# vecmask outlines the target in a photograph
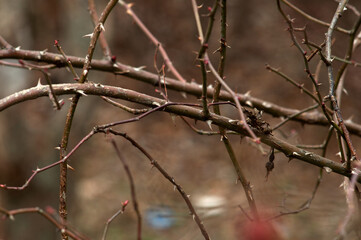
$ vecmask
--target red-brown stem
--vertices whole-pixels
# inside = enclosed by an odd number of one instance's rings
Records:
[[[97,40],[101,32],[104,28],[104,24],[108,16],[113,8],[116,4],[118,0],[110,0],[102,13],[98,23],[93,32],[91,38],[87,56],[85,58],[83,69],[79,82],[83,83],[86,81]],[[60,151],[60,159],[64,159],[64,154],[66,151],[71,128],[74,115],[77,105],[81,95],[80,93],[76,93],[76,95],[72,98],[70,107],[68,111],[64,128],[63,135],[61,142]],[[62,219],[65,220],[67,219],[67,208],[66,204],[67,184],[67,162],[65,161],[60,164],[60,179],[59,202],[59,214]],[[68,238],[67,233],[62,233],[62,239],[67,240]]]
[[[126,10],[128,14],[132,17],[134,21],[138,26],[146,35],[153,43],[159,50],[163,58],[166,65],[176,78],[182,82],[186,82],[186,81],[176,69],[173,64],[171,60],[169,59],[168,55],[163,46],[148,29],[143,23],[137,16],[131,8],[132,4],[129,4],[124,1],[119,1],[119,2]]]
[[[68,229],[64,223],[59,222],[44,210],[38,207],[32,207],[30,208],[23,208],[11,210],[7,210],[0,208],[0,213],[6,214],[5,215],[5,216],[13,220],[15,215],[31,213],[37,213],[39,214],[50,222],[58,229],[62,232],[66,233],[67,235],[76,240],[82,240],[87,239],[89,238],[79,236],[79,235],[72,231]]]
[[[132,174],[128,165],[120,152],[120,151],[114,139],[112,138],[110,139],[111,143],[113,146],[119,159],[121,162],[128,178],[130,186],[131,191],[131,195],[133,207],[135,212],[136,212],[137,218],[137,240],[141,240],[142,230],[142,220],[136,195],[135,186]],[[109,131],[114,134],[111,130]]]
[[[180,185],[176,182],[174,178],[169,175],[149,153],[132,138],[127,135],[128,134],[118,132],[110,129],[109,132],[115,135],[121,136],[127,140],[140,151],[147,157],[152,165],[153,166],[176,188],[181,195],[187,205],[188,208],[194,220],[197,224],[203,236],[206,240],[210,239],[209,235],[204,226],[203,223],[196,212],[189,198],[189,197]]]
[[[109,46],[105,38],[105,36],[103,32],[101,32],[99,38],[99,42],[103,52],[104,57],[108,60],[111,60],[111,56],[112,56]],[[99,17],[98,16],[95,5],[94,0],[88,0],[88,5],[90,16],[91,16],[94,27],[98,24]]]

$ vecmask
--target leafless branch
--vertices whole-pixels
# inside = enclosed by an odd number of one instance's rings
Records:
[[[133,118],[99,126],[103,129],[117,125],[131,122],[138,121],[142,118],[154,112],[162,110],[171,113],[202,121],[204,120],[201,110],[194,107],[199,105],[183,103],[175,103],[169,102],[134,91],[117,87],[87,83],[88,84],[53,84],[54,92],[58,95],[73,94],[81,90],[84,94],[91,95],[99,95],[122,99],[144,105],[149,107],[153,107],[152,111],[147,112]],[[276,137],[258,130],[254,130],[262,142],[284,153],[287,157],[301,160],[320,167],[329,167],[333,172],[350,177],[351,173],[344,167],[340,164],[311,152],[299,148]],[[38,86],[12,95],[0,100],[0,110],[21,102],[40,97],[47,96],[48,90],[48,86]],[[244,129],[242,125],[237,124],[239,121],[211,113],[209,119],[213,124],[238,133],[247,136],[248,132]]]
[[[143,23],[137,16],[131,8],[133,4],[131,3],[126,3],[125,1],[121,0],[119,2],[120,6],[121,4],[126,10],[127,14],[128,14],[132,17],[135,22],[139,27],[147,36],[159,50],[165,62],[165,63],[169,69],[178,80],[182,82],[186,82],[186,81],[176,69],[173,65],[172,61],[169,58],[163,46],[148,29]]]
[[[2,208],[0,208],[0,213],[2,213],[8,218],[12,220],[15,220],[15,216],[20,214],[35,213],[36,213],[43,217],[51,223],[58,229],[63,233],[67,234],[67,235],[76,240],[85,240],[89,238],[80,235],[71,230],[69,230],[69,226],[65,225],[65,224],[58,221],[47,212],[42,209],[38,207],[32,207],[30,208],[23,208],[11,210],[7,210]]]
[[[130,66],[117,62],[116,64],[112,64],[104,60],[93,60],[90,67],[95,70],[110,72],[121,72],[123,76],[127,77],[147,83],[153,86],[158,84],[158,75]],[[238,92],[237,97],[241,104],[259,109],[275,117],[286,117],[300,111],[298,110],[284,107],[268,101],[245,94],[239,94]],[[11,58],[28,60],[45,62],[51,64],[55,64],[59,67],[63,67],[67,65],[66,61],[63,60],[61,55],[46,52],[42,54],[38,51],[21,50],[15,51],[0,50],[0,59],[5,58]],[[165,84],[168,89],[184,92],[191,95],[197,96],[201,96],[202,88],[200,88],[198,84],[190,83],[183,83],[173,79],[165,77]],[[292,119],[306,124],[313,124],[326,126],[330,124],[327,119],[321,113],[304,113]],[[351,121],[344,121],[345,124],[351,133],[361,136],[361,125],[358,124]],[[83,66],[84,62],[84,58],[80,58],[73,56],[67,56],[73,66],[79,68]],[[221,90],[219,98],[220,100],[229,101],[233,101],[232,95],[225,91]],[[208,98],[213,97],[213,88],[209,87],[207,93]]]
[[[135,186],[132,173],[131,172],[128,165],[120,152],[120,151],[114,139],[112,137],[110,140],[115,150],[117,155],[120,160],[127,175],[129,181],[131,192],[131,197],[134,210],[136,212],[137,218],[137,240],[141,240],[142,232],[142,219],[137,198],[136,195]]]

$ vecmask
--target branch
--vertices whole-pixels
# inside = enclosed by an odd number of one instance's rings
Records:
[[[126,10],[127,14],[128,14],[132,17],[135,22],[139,27],[153,43],[159,50],[163,58],[165,63],[169,69],[178,80],[182,82],[186,82],[186,81],[176,69],[173,65],[173,64],[169,58],[163,46],[147,28],[143,23],[137,16],[131,8],[132,4],[130,2],[129,4],[122,0],[119,0],[119,4],[123,6]]]
[[[116,4],[118,0],[110,0],[105,8],[102,13],[98,24],[94,29],[91,35],[90,44],[88,48],[88,52],[84,62],[82,73],[80,77],[79,81],[82,85],[87,79],[92,59],[96,44],[101,31],[105,31],[104,24],[111,11]],[[61,141],[60,152],[60,159],[63,159],[65,152],[67,148],[72,123],[77,105],[81,95],[78,91],[73,98],[72,96],[71,104],[68,110],[62,137]],[[68,166],[66,160],[60,164],[60,178],[59,201],[59,214],[62,219],[67,220],[66,191],[67,193],[67,168]],[[62,239],[67,240],[68,238],[67,233],[62,233]],[[66,60],[70,66],[71,64],[66,58]]]
[[[127,135],[128,134],[117,132],[115,131],[110,129],[109,132],[113,134],[118,136],[122,136],[124,138],[145,155],[153,166],[172,184],[174,185],[174,188],[178,190],[187,205],[188,209],[189,209],[193,219],[197,224],[203,236],[206,240],[210,240],[210,238],[203,224],[203,223],[196,212],[189,198],[190,196],[186,194],[186,193],[180,185],[176,182],[174,178],[170,176],[150,154],[132,138]]]
[[[125,161],[114,139],[112,138],[110,139],[111,143],[113,146],[119,159],[120,160],[127,175],[129,182],[131,191],[131,195],[134,211],[136,212],[137,218],[137,240],[141,240],[142,230],[142,220],[136,195],[134,180],[128,165]]]
[[[8,49],[12,49],[14,47],[10,44],[0,35],[0,44],[4,47]]]
[[[281,0],[281,1],[294,10],[306,18],[319,24],[323,26],[329,27],[330,25],[329,23],[325,22],[313,17],[310,15],[306,13],[289,2],[290,1],[285,0]],[[342,28],[340,27],[336,27],[336,30],[342,33],[349,34],[350,34],[350,31]]]
[[[108,60],[111,60],[111,52],[108,44],[106,40],[103,32],[101,32],[99,38],[100,45],[102,49],[104,57]],[[88,0],[88,9],[91,17],[95,28],[98,23],[99,18],[96,10],[94,0]]]
[[[123,203],[122,201],[122,205],[121,209],[118,210],[113,216],[108,219],[105,225],[104,231],[103,233],[102,240],[105,240],[106,238],[106,237],[108,230],[109,225],[119,214],[123,214],[127,205],[128,205],[129,201],[127,200]]]
[[[105,60],[93,60],[90,67],[94,70],[116,73],[154,86],[159,84],[159,80],[158,75],[142,70],[142,69],[126,65],[118,62],[115,64]],[[47,52],[24,50],[8,50],[0,49],[0,59],[8,58],[29,60],[43,62],[51,64],[56,64],[57,67],[63,67],[67,66],[67,62],[63,59],[61,55]],[[247,94],[236,94],[241,104],[261,110],[275,117],[285,117],[300,112],[296,109],[286,108],[259,98],[252,97]],[[191,83],[183,83],[171,78],[165,78],[165,84],[167,88],[200,97],[202,92],[200,85]],[[328,126],[329,123],[322,113],[304,113],[292,119],[301,123]],[[344,122],[351,133],[361,136],[361,125],[348,121]],[[84,63],[84,58],[72,56],[67,57],[74,67],[81,68]],[[225,91],[221,90],[219,99],[225,101],[233,101],[232,95]],[[207,92],[207,97],[212,98],[214,89],[210,87]]]
[[[334,114],[337,119],[337,121],[343,132],[345,140],[349,149],[351,152],[351,159],[347,159],[348,164],[346,165],[350,166],[350,162],[355,159],[355,160],[359,160],[356,151],[354,147],[348,130],[344,123],[338,104],[337,100],[335,96],[335,84],[332,64],[331,53],[331,41],[333,32],[337,22],[339,18],[343,12],[348,1],[349,0],[342,0],[339,4],[337,9],[333,17],[329,28],[326,34],[326,60],[328,61],[328,65],[326,62],[329,82],[329,97],[331,101],[333,109],[335,113]]]
[[[53,224],[53,225],[63,233],[65,233],[72,238],[76,240],[88,239],[89,238],[79,236],[79,235],[72,231],[66,228],[68,227],[62,223],[59,222],[48,213],[42,209],[38,207],[32,207],[30,208],[23,208],[11,210],[7,210],[2,208],[0,208],[0,213],[2,213],[7,217],[12,220],[15,220],[14,216],[20,214],[33,213],[37,213]]]
[[[72,94],[80,91],[87,95],[99,95],[126,100],[150,107],[156,107],[160,110],[178,115],[183,116],[202,121],[203,119],[202,110],[191,106],[182,106],[182,103],[168,103],[164,100],[134,91],[118,87],[108,86],[97,84],[85,83],[87,84],[53,84],[54,91],[57,95]],[[254,129],[255,134],[259,137],[262,142],[284,153],[287,157],[297,159],[322,168],[327,167],[331,169],[334,172],[344,176],[350,177],[352,173],[340,164],[329,159],[320,156],[316,154],[299,148],[269,134],[266,134],[261,131]],[[25,101],[45,96],[47,96],[49,90],[48,86],[42,85],[21,91],[0,100],[0,111],[15,104]],[[209,120],[211,120],[213,124],[238,133],[245,136],[248,136],[248,132],[242,126],[237,124],[238,121],[226,117],[211,113]],[[161,108],[162,105],[167,103],[167,107]],[[361,182],[361,178],[359,178],[357,182]]]

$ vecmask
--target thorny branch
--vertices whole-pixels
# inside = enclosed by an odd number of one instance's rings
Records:
[[[87,55],[84,62],[82,73],[79,79],[79,83],[83,84],[87,79],[88,74],[91,64],[92,59],[96,44],[101,32],[105,30],[104,25],[107,18],[113,8],[116,4],[118,0],[110,0],[102,13],[96,26],[93,32],[90,36],[91,37]],[[81,95],[78,91],[71,100],[71,104],[68,111],[66,119],[62,138],[60,148],[60,159],[63,159],[65,153],[67,148],[69,137],[74,116],[77,105]],[[65,161],[60,164],[60,178],[59,201],[59,213],[62,219],[65,220],[67,219],[67,207],[66,203],[67,185],[67,171],[68,165],[66,161]],[[68,238],[67,233],[62,233],[62,239],[67,240]]]
[[[169,59],[168,55],[163,46],[147,28],[144,24],[138,17],[131,8],[133,4],[129,3],[127,3],[123,0],[119,0],[119,4],[123,6],[126,10],[127,14],[128,14],[132,17],[135,22],[139,27],[147,36],[154,44],[159,50],[165,62],[165,63],[169,69],[178,80],[182,82],[186,82],[186,81],[176,69],[173,64],[171,60]]]
[[[104,60],[93,60],[91,64],[91,69],[94,70],[110,72],[144,82],[153,86],[158,85],[159,79],[157,74],[154,74],[132,66],[125,65],[119,62],[112,64],[108,61]],[[19,50],[15,51],[7,49],[0,49],[0,59],[9,58],[29,60],[54,64],[58,67],[63,67],[67,66],[67,62],[63,59],[61,55],[47,52],[23,50]],[[300,110],[283,107],[274,103],[258,98],[253,97],[248,94],[239,94],[238,92],[237,97],[241,104],[261,110],[275,117],[286,117],[298,112]],[[199,97],[202,93],[202,89],[198,84],[190,83],[183,83],[173,79],[165,77],[165,86],[169,89],[184,92]],[[328,126],[329,123],[322,113],[304,113],[292,119],[301,123]],[[353,122],[349,120],[344,122],[351,133],[361,136],[361,125]],[[73,56],[67,56],[73,67],[80,68],[83,66],[85,59]],[[221,89],[219,99],[225,101],[234,101],[231,94]],[[214,89],[211,87],[207,87],[207,96],[212,99]]]
[[[190,200],[190,196],[186,194],[186,193],[180,185],[176,182],[174,178],[169,175],[149,153],[132,138],[127,135],[128,134],[118,132],[111,129],[108,131],[113,134],[118,136],[122,136],[124,138],[145,155],[153,166],[172,184],[173,184],[175,189],[179,192],[187,205],[188,209],[190,210],[190,214],[200,230],[204,238],[204,239],[209,240],[210,238],[208,233],[204,226],[203,222],[202,222],[192,204]]]
[[[320,184],[323,170],[335,172],[351,179],[347,191],[347,198],[351,198],[357,182],[361,183],[359,161],[355,163],[356,168],[351,170],[351,160],[358,160],[355,149],[350,138],[350,132],[361,137],[361,126],[350,121],[344,121],[341,115],[337,98],[341,93],[334,94],[337,87],[343,88],[342,82],[347,64],[358,65],[350,59],[356,39],[356,33],[361,23],[361,16],[350,31],[336,26],[337,21],[347,5],[347,0],[340,1],[338,8],[330,24],[315,18],[302,11],[286,0],[281,1],[305,17],[317,23],[328,27],[325,44],[325,55],[322,51],[323,45],[320,47],[308,41],[305,29],[296,29],[292,27],[293,20],[284,14],[277,0],[279,10],[289,26],[289,31],[293,42],[302,54],[308,77],[313,82],[316,92],[312,93],[302,85],[275,69],[268,66],[266,67],[299,88],[318,103],[302,110],[288,109],[245,94],[236,94],[224,80],[224,69],[227,43],[226,38],[226,0],[215,0],[213,8],[210,8],[208,29],[204,37],[199,17],[196,1],[192,0],[201,46],[198,56],[201,66],[203,81],[202,85],[187,83],[174,67],[161,44],[134,13],[130,4],[120,1],[111,0],[98,20],[93,0],[89,0],[89,11],[95,26],[93,33],[87,35],[91,37],[87,55],[84,59],[65,55],[57,41],[54,42],[61,55],[40,51],[28,51],[15,48],[0,36],[0,44],[5,48],[0,50],[0,58],[20,59],[18,64],[0,60],[0,65],[27,68],[34,68],[44,73],[48,86],[39,84],[35,87],[18,92],[0,100],[0,112],[21,102],[49,95],[53,98],[57,109],[61,109],[56,95],[74,94],[67,117],[60,149],[60,160],[41,168],[37,168],[21,187],[12,187],[0,183],[0,188],[19,190],[25,189],[36,175],[58,165],[61,165],[60,182],[60,204],[59,211],[62,221],[58,222],[49,214],[38,208],[27,208],[9,211],[0,208],[0,212],[11,219],[15,214],[30,213],[38,213],[54,224],[61,232],[63,238],[86,239],[68,229],[66,222],[67,215],[66,202],[66,182],[67,161],[77,149],[94,135],[99,132],[121,136],[143,153],[154,167],[178,190],[188,207],[192,216],[205,239],[210,239],[208,233],[184,190],[151,156],[147,151],[125,133],[116,132],[110,127],[137,121],[156,112],[163,111],[180,116],[192,129],[201,134],[220,134],[244,188],[255,220],[259,219],[250,184],[244,176],[238,163],[226,133],[235,133],[252,138],[282,152],[289,158],[295,158],[320,167],[320,174],[310,198],[299,209],[282,213],[274,218],[289,214],[296,214],[309,208]],[[103,33],[105,20],[117,2],[121,4],[136,23],[160,51],[169,69],[179,81],[154,74],[117,62],[111,53]],[[331,125],[328,136],[323,144],[312,147],[323,149],[322,157],[316,154],[290,144],[274,136],[262,126],[250,125],[246,118],[241,103],[245,106],[258,108],[274,116],[287,117],[273,129],[276,129],[291,119],[310,124]],[[66,151],[72,122],[80,96],[95,95],[100,96],[106,101],[138,116],[132,118],[97,126],[87,135],[66,155]],[[104,71],[122,75],[148,83],[202,97],[203,106],[191,103],[169,102],[168,97],[164,100],[126,89],[94,83],[86,83],[89,69]],[[351,153],[351,158],[347,158],[348,163],[346,167],[325,157],[326,149],[334,128],[344,138]],[[221,9],[221,35],[219,51],[221,55],[218,71],[212,65],[207,54],[208,42],[213,27],[214,17],[219,5]],[[329,85],[329,94],[326,99],[321,97],[318,80],[311,72],[308,63],[318,53],[328,69]],[[46,71],[51,68],[62,67],[68,65],[79,84],[51,84]],[[335,57],[331,55],[332,34],[334,30],[350,35],[350,44],[345,59]],[[141,217],[136,198],[132,176],[114,140],[110,140],[128,175],[131,187],[132,201],[138,220],[138,239],[141,239]],[[233,101],[238,110],[241,121],[231,119],[221,115],[218,100]],[[183,117],[209,122],[219,127],[219,132],[203,132],[194,128]],[[294,35],[293,31],[304,31],[305,43],[310,49],[315,48],[308,57]],[[138,110],[129,108],[110,99],[108,97],[116,98],[144,105],[148,108]],[[340,227],[340,235],[344,235],[346,226],[355,210],[355,203],[349,203],[349,210]],[[95,47],[98,37],[106,60],[92,60]],[[332,66],[332,58],[344,62],[335,81]],[[207,66],[217,80],[214,88],[207,86]],[[126,201],[120,210],[109,219],[104,230],[103,239],[105,239],[108,225],[117,215],[123,212],[128,201]],[[325,106],[325,100],[330,100],[336,120],[331,120],[332,111]],[[22,59],[46,63],[46,66],[24,63]],[[321,105],[323,113],[307,113]],[[79,78],[73,67],[83,69]],[[207,99],[213,97],[213,104],[207,104]],[[214,104],[214,113],[209,112],[209,107]],[[220,90],[222,86],[227,90]],[[347,154],[342,152],[342,157]]]
[[[135,213],[136,211],[137,219],[137,240],[141,240],[142,232],[142,219],[137,198],[136,195],[135,186],[132,173],[131,172],[128,165],[122,155],[114,139],[112,138],[111,137],[110,141],[114,148],[118,157],[120,160],[126,173],[129,180],[131,193],[132,202]],[[115,134],[110,128],[109,132]]]
[[[4,214],[5,216],[6,217],[12,220],[15,220],[15,216],[20,214],[35,213],[39,214],[51,223],[58,229],[63,233],[76,240],[84,240],[89,239],[83,236],[82,236],[75,232],[71,230],[69,230],[69,226],[65,225],[65,224],[60,222],[53,217],[47,211],[42,209],[38,207],[33,207],[31,208],[21,208],[13,210],[8,210],[1,208],[0,209],[0,213]]]
[[[152,110],[130,119],[123,120],[101,126],[103,129],[117,125],[137,121],[150,114],[160,110],[202,121],[204,120],[202,112],[197,104],[167,102],[164,100],[150,96],[134,91],[118,87],[87,83],[84,84],[53,84],[54,92],[58,95],[69,94],[73,94],[80,91],[87,95],[98,95],[121,99],[144,105],[152,108]],[[254,131],[263,143],[276,149],[284,153],[287,157],[301,160],[320,167],[329,167],[334,172],[348,177],[352,174],[342,165],[329,159],[322,157],[314,153],[304,150],[286,142],[270,134],[266,134],[259,130],[254,129]],[[48,87],[43,85],[28,89],[0,100],[0,111],[15,104],[40,97],[46,97],[48,93]],[[211,113],[209,119],[214,124],[248,137],[248,132],[244,129],[242,125],[239,125],[237,120],[231,119],[226,117]],[[357,181],[361,182],[361,178]]]

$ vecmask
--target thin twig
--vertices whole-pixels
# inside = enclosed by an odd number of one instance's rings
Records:
[[[152,165],[153,166],[176,188],[181,195],[187,205],[188,208],[193,219],[196,223],[202,234],[204,238],[204,239],[209,240],[210,238],[208,233],[203,224],[203,223],[196,212],[189,198],[190,196],[186,194],[186,193],[180,185],[176,182],[174,178],[170,176],[150,154],[132,138],[127,135],[127,134],[115,131],[109,128],[109,132],[115,135],[120,136],[121,136],[127,140],[147,157]]]
[[[208,63],[208,58],[206,58],[206,52],[208,48],[208,42],[211,35],[213,29],[213,25],[215,17],[215,14],[218,8],[218,4],[219,0],[215,0],[213,7],[210,12],[209,14],[209,18],[207,30],[205,36],[203,34],[203,29],[201,25],[200,20],[197,3],[196,4],[196,0],[192,0],[192,6],[196,22],[197,30],[198,30],[199,38],[201,45],[201,47],[198,53],[197,58],[199,61],[202,74],[202,94],[201,98],[203,106],[203,112],[206,119],[209,115],[209,111],[207,101],[207,87],[208,89],[207,80],[207,71],[206,66]]]
[[[295,117],[304,113],[315,109],[319,107],[319,104],[318,103],[314,105],[306,108],[302,110],[299,111],[299,112],[286,117],[286,119],[285,119],[279,123],[275,126],[274,126],[272,130],[274,131],[275,130],[282,126],[289,121]]]
[[[237,96],[233,91],[226,83],[218,74],[216,70],[214,68],[210,61],[208,61],[208,65],[211,71],[216,78],[222,85],[232,96],[238,110],[239,116],[240,114],[241,124],[246,130],[249,134],[253,141],[257,143],[260,143],[260,139],[256,136],[254,132],[248,125],[239,100]],[[207,54],[206,57],[208,57]]]
[[[125,111],[135,115],[141,114],[146,112],[150,110],[149,108],[137,109],[131,108],[125,105],[119,103],[109,98],[102,96],[101,97],[102,99],[107,102]]]
[[[323,169],[321,168],[315,185],[310,198],[303,203],[298,209],[289,211],[281,212],[278,215],[268,218],[267,221],[273,220],[281,217],[286,215],[297,214],[301,212],[305,211],[309,209],[314,198],[316,194],[322,179],[323,173]],[[284,207],[283,205],[282,207]]]
[[[355,6],[348,3],[346,4],[346,8],[351,10],[355,15],[359,17],[361,15],[357,8]],[[339,3],[342,1],[340,0],[335,0],[335,2]]]
[[[301,205],[298,209],[291,211],[282,212],[279,214],[275,216],[269,218],[268,221],[271,220],[284,216],[284,215],[297,214],[306,210],[310,208],[312,202],[315,197],[316,194],[321,182],[323,175],[323,168],[320,168],[318,177],[315,185],[310,198]],[[324,141],[320,146],[320,147],[322,150],[322,156],[325,157],[327,148],[331,138],[333,132],[333,128],[331,126],[326,137]]]
[[[81,140],[68,154],[58,161],[41,168],[36,168],[38,169],[31,171],[33,172],[31,176],[27,179],[25,183],[21,186],[20,187],[8,186],[5,184],[0,184],[0,188],[2,188],[12,190],[23,190],[26,188],[36,175],[49,169],[59,165],[67,161],[72,154],[86,141],[96,133],[98,132],[93,130]]]
[[[0,208],[0,213],[2,213],[8,218],[12,220],[16,220],[14,216],[19,214],[36,213],[40,215],[50,222],[51,223],[58,229],[63,233],[67,234],[67,235],[76,240],[84,240],[89,238],[87,238],[83,236],[81,236],[73,231],[68,229],[70,227],[65,224],[58,221],[48,213],[42,209],[38,207],[33,207],[29,208],[23,208],[11,210],[7,210],[2,208]]]
[[[319,104],[320,103],[318,98],[314,96],[314,94],[309,91],[309,90],[304,87],[304,85],[297,82],[290,77],[283,73],[277,69],[274,68],[267,64],[266,65],[266,69],[271,71],[271,72],[275,73],[283,78],[288,82],[300,89],[303,94],[303,92],[305,93],[309,96],[315,101]]]
[[[210,14],[210,18],[207,30],[206,35],[203,39],[202,29],[199,18],[198,10],[196,7],[196,1],[192,0],[192,3],[196,21],[202,47],[198,55],[199,59],[204,58],[201,62],[201,66],[203,78],[202,95],[203,104],[206,104],[207,87],[206,70],[206,66],[208,66],[212,73],[216,78],[218,83],[217,90],[215,90],[213,95],[214,99],[218,100],[220,88],[221,84],[232,95],[240,116],[241,122],[252,138],[256,142],[260,142],[260,141],[248,125],[241,106],[237,97],[231,88],[223,81],[226,47],[225,43],[226,35],[226,1],[222,1],[222,7],[221,46],[221,59],[218,73],[214,68],[210,60],[206,51],[208,46],[208,42],[212,29],[213,29],[214,15],[218,7],[219,1],[215,1],[215,3]],[[222,134],[221,138],[226,148],[235,170],[237,174],[237,178],[241,183],[253,215],[256,220],[259,220],[259,216],[250,184],[244,174],[238,162],[231,144],[229,140],[225,134],[225,130],[221,127],[218,128]],[[216,114],[220,114],[220,111],[218,107]]]
[[[332,59],[336,60],[340,62],[347,63],[345,64],[351,65],[357,67],[361,67],[361,63],[351,60],[352,61],[345,59],[332,55]],[[345,75],[344,73],[343,76]]]
[[[207,136],[214,135],[219,135],[220,133],[221,132],[210,131],[206,131],[198,129],[191,124],[186,120],[184,119],[186,118],[182,117],[181,118],[186,124],[188,126],[195,132],[200,135],[209,135]]]
[[[290,1],[285,0],[281,0],[281,1],[294,10],[306,18],[319,24],[323,26],[329,27],[330,25],[329,23],[325,22],[313,17],[310,15],[306,13],[289,2]],[[336,30],[343,33],[348,34],[350,34],[350,31],[342,28],[340,27],[336,27]]]
[[[360,162],[357,162],[356,166],[352,171],[352,175],[348,184],[343,187],[346,189],[346,196],[347,200],[348,210],[346,215],[340,224],[338,231],[341,236],[345,238],[346,232],[346,227],[350,221],[353,215],[356,211],[357,205],[354,194],[355,193],[355,189],[358,177],[361,175],[361,166]],[[359,201],[359,199],[356,200]]]
[[[243,171],[238,162],[231,144],[228,138],[225,135],[221,137],[222,142],[223,141],[226,148],[229,156],[235,169],[237,174],[237,178],[241,183],[243,188],[249,205],[253,215],[254,219],[257,221],[259,220],[259,216],[252,190],[251,184],[247,179],[244,174]]]
[[[137,218],[137,240],[141,240],[142,230],[142,220],[141,213],[140,213],[138,201],[136,195],[135,186],[132,174],[128,165],[124,159],[114,139],[112,137],[110,140],[115,150],[117,155],[120,160],[127,175],[129,181],[131,193],[132,202],[134,211],[136,212]]]
[[[108,233],[108,228],[110,224],[119,214],[123,214],[127,205],[128,205],[129,201],[127,199],[123,204],[122,202],[122,207],[111,217],[108,219],[105,225],[104,231],[103,233],[102,240],[105,240],[106,239],[107,231]]]
[[[156,47],[159,47],[159,50],[164,60],[166,65],[176,78],[182,82],[186,82],[186,81],[176,69],[173,64],[171,60],[169,58],[163,46],[148,29],[143,23],[137,16],[131,8],[133,4],[129,3],[127,3],[123,0],[119,0],[119,4],[123,6],[126,10],[128,14],[132,17],[134,21],[139,27],[153,43]]]
[[[54,109],[60,110],[63,104],[63,100],[59,101],[58,101],[57,97],[54,92],[52,85],[51,78],[50,80],[50,75],[47,70],[49,69],[47,68],[52,68],[56,66],[52,64],[46,65],[37,65],[28,63],[23,61],[24,60],[19,59],[19,64],[6,62],[4,61],[0,61],[0,65],[1,65],[20,68],[29,70],[30,71],[35,70],[41,72],[44,76],[49,86],[49,97],[51,101],[53,104]],[[38,83],[39,85],[40,83],[40,78]]]
[[[112,56],[109,45],[108,44],[105,38],[104,32],[101,32],[99,38],[99,42],[103,52],[104,57],[108,60],[111,60],[111,56]],[[91,17],[94,26],[95,28],[98,23],[99,17],[96,11],[94,0],[88,0],[88,7],[89,13]]]
[[[319,88],[320,84],[316,81],[310,69],[307,57],[306,56],[306,52],[299,43],[296,38],[295,33],[294,35],[293,21],[290,17],[285,14],[281,7],[280,0],[277,0],[277,6],[279,11],[289,26],[287,30],[288,30],[293,43],[299,51],[302,56],[304,62],[305,68],[305,73],[306,71],[308,77],[312,82],[314,86],[316,94],[318,101],[319,102],[324,115],[328,121],[330,125],[332,125],[338,132],[338,133],[344,137],[343,132],[339,126],[334,122],[329,114],[328,109],[321,95]],[[325,59],[325,64],[328,65],[331,63]],[[306,34],[305,29],[301,30]]]
[[[0,44],[4,47],[8,49],[12,49],[14,47],[10,44],[0,35]]]
[[[65,53],[62,48],[61,45],[60,45],[58,40],[55,40],[54,44],[57,49],[61,54],[65,60],[70,70],[74,77],[74,80],[79,81],[79,79],[80,79],[73,66],[70,60]]]
[[[11,67],[20,68],[28,70],[32,70],[33,65],[34,66],[38,69],[49,69],[56,68],[56,65],[54,64],[40,65],[36,65],[27,63],[28,66],[24,66],[24,64],[22,64],[11,62],[4,61],[0,60],[0,65]]]

